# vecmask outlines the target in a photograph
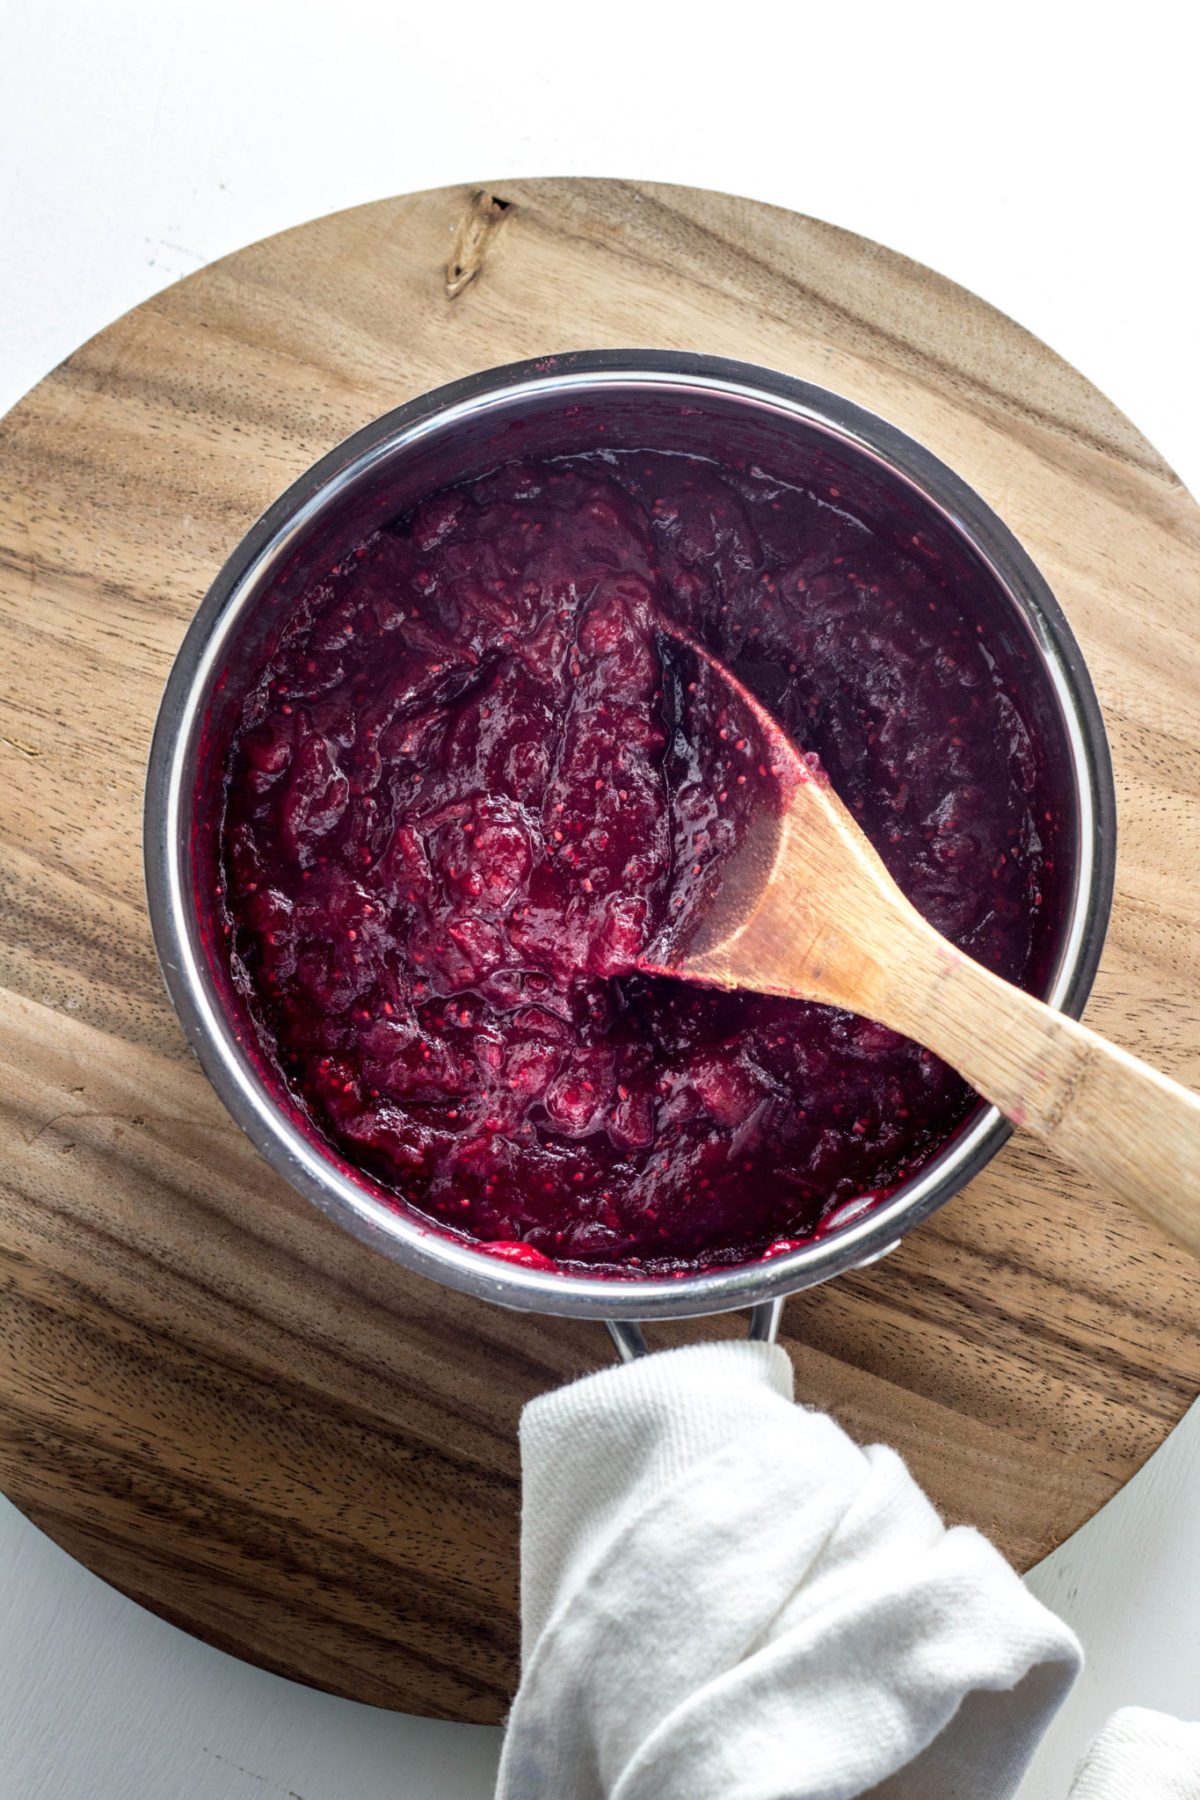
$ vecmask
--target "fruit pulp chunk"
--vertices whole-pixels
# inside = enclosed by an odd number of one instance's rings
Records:
[[[976,1102],[965,1083],[929,1053],[876,1024],[823,1006],[702,990],[637,972],[637,959],[709,890],[764,784],[755,749],[713,686],[698,693],[655,612],[684,624],[738,674],[804,750],[815,753],[906,893],[940,931],[1007,978],[1020,981],[1037,958],[1050,816],[1030,733],[984,637],[919,539],[902,555],[818,485],[802,489],[700,458],[633,450],[511,465],[430,498],[311,577],[246,692],[224,763],[221,884],[227,964],[265,1054],[297,1107],[353,1166],[442,1229],[534,1266],[652,1276],[744,1262],[829,1229],[862,1199],[888,1192],[946,1143]]]

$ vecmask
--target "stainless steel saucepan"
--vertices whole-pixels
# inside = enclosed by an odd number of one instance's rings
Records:
[[[552,1273],[499,1261],[446,1234],[349,1166],[308,1124],[257,1050],[254,1034],[213,948],[218,940],[211,908],[219,821],[203,815],[209,759],[223,755],[240,682],[310,567],[360,539],[440,486],[467,479],[511,458],[626,447],[719,454],[797,482],[830,475],[860,516],[902,523],[934,546],[1017,679],[1062,815],[1053,939],[1038,990],[1050,1004],[1078,1016],[1097,968],[1111,900],[1115,858],[1115,803],[1109,750],[1099,709],[1078,645],[1045,581],[1005,525],[953,471],[888,423],[831,393],[771,370],[698,355],[637,349],[558,356],[479,373],[406,403],[340,444],[291,487],[240,542],[208,591],[183,642],[165,690],[149,760],[145,813],[146,879],[153,932],[167,987],[191,1044],[228,1109],[273,1166],[332,1219],[414,1271],[504,1306],[606,1321],[624,1357],[645,1349],[637,1322],[752,1307],[751,1336],[772,1337],[782,1297],[879,1258],[952,1196],[1002,1146],[1011,1127],[982,1102],[946,1147],[883,1202],[823,1237],[765,1261],[667,1280]]]

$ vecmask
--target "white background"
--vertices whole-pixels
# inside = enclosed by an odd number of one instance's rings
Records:
[[[668,0],[577,5],[373,4],[366,0],[242,0],[180,5],[171,0],[0,0],[0,412],[86,337],[170,281],[247,242],[324,212],[403,190],[534,174],[620,175],[718,187],[793,207],[880,240],[972,288],[1050,343],[1108,393],[1200,493],[1195,11],[1149,0],[1118,10],[1050,1],[731,5],[709,12]],[[300,1689],[206,1648],[115,1595],[0,1502],[0,1800],[471,1800],[489,1793],[499,1733],[401,1718]],[[1194,1414],[1115,1502],[1030,1579],[1084,1636],[1090,1667],[1045,1744],[1020,1800],[1060,1800],[1085,1741],[1113,1706],[1134,1701],[1200,1718],[1200,1416]]]

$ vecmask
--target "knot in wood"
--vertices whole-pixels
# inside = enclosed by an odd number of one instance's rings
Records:
[[[454,248],[446,268],[446,294],[449,299],[455,299],[479,274],[491,243],[511,204],[486,190],[479,190],[474,193],[456,228]]]

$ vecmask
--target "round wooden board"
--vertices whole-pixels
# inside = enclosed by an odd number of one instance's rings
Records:
[[[143,902],[140,817],[144,765],[159,694],[188,618],[231,547],[278,492],[341,437],[418,392],[490,364],[584,346],[669,345],[758,361],[834,388],[910,431],[962,473],[1014,528],[1059,594],[1092,668],[1112,737],[1122,826],[1114,920],[1089,1019],[1191,1086],[1200,1084],[1200,977],[1194,871],[1200,863],[1200,511],[1149,445],[1087,382],[1009,320],[924,268],[829,226],[744,200],[679,188],[571,180],[430,191],[323,219],[240,252],[145,303],[82,348],[0,424],[0,1103],[5,1138],[0,1174],[0,1484],[50,1536],[126,1593],[212,1642],[289,1676],[384,1706],[479,1722],[501,1718],[517,1672],[518,1410],[535,1393],[613,1359],[602,1328],[494,1310],[410,1276],[327,1223],[273,1174],[231,1124],[187,1050],[160,983]],[[789,1302],[783,1327],[803,1399],[832,1410],[858,1439],[892,1442],[949,1517],[976,1523],[1025,1568],[1107,1501],[1164,1437],[1200,1388],[1199,1278],[1182,1252],[1030,1144],[1018,1143],[885,1262]],[[727,1318],[652,1333],[659,1343],[737,1332]]]

